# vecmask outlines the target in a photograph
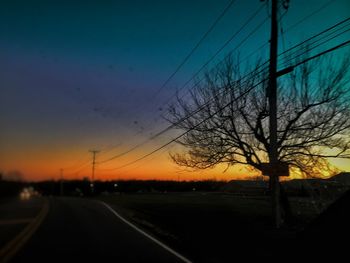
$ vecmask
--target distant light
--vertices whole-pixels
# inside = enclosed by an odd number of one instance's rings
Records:
[[[23,200],[27,200],[31,197],[33,190],[33,188],[23,188],[23,189],[20,194],[20,199]]]
[[[94,184],[92,183],[91,182],[90,187],[94,187]]]
[[[114,187],[118,187],[118,184],[116,183],[115,182]]]

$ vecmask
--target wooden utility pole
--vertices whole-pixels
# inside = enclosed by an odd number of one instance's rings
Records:
[[[61,167],[60,172],[60,196],[63,196],[64,191],[63,190],[63,170]]]
[[[277,63],[278,41],[278,25],[277,16],[278,0],[271,0],[271,27],[270,50],[269,79],[268,97],[269,101],[269,120],[270,138],[269,161],[271,167],[277,167],[278,163],[277,118]],[[275,169],[271,169],[270,180],[272,195],[272,199],[273,213],[276,227],[279,228],[282,223],[281,211],[280,198],[280,190],[279,177]]]
[[[91,185],[90,183],[92,194],[94,191],[94,182],[95,170],[96,158],[96,154],[100,152],[97,150],[91,150],[88,152],[91,152],[93,156],[92,165],[92,170]]]

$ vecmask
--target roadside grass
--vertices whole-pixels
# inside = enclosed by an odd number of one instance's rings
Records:
[[[113,206],[116,211],[137,225],[165,242],[196,262],[229,262],[238,257],[248,259],[271,259],[275,254],[275,250],[288,249],[294,245],[296,233],[304,227],[306,223],[316,216],[317,212],[309,198],[291,198],[291,205],[296,219],[292,227],[286,227],[276,230],[273,225],[270,198],[265,196],[240,196],[222,193],[189,192],[187,193],[149,193],[119,194],[100,196],[96,198]]]

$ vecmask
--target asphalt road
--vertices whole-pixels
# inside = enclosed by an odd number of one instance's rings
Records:
[[[98,202],[85,199],[75,198],[50,198],[49,202],[50,208],[47,216],[39,228],[12,260],[13,262],[101,262],[104,260],[112,260],[114,262],[185,262],[155,242],[121,220],[115,214],[102,204]]]
[[[24,229],[36,216],[39,212],[43,205],[43,198],[33,198],[26,200],[22,200],[18,197],[14,198],[2,199],[0,201],[0,249],[4,247],[10,240]]]

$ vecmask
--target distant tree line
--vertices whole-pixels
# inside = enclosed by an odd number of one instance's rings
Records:
[[[122,180],[116,181],[95,181],[93,188],[89,180],[80,180],[58,181],[51,180],[49,181],[36,182],[28,183],[18,182],[0,181],[0,187],[1,197],[13,195],[18,195],[23,188],[27,186],[31,186],[42,195],[49,196],[51,195],[58,196],[62,194],[66,196],[87,196],[103,194],[118,193],[130,193],[145,192],[150,193],[155,192],[177,192],[200,191],[204,191],[208,192],[215,191],[219,191],[226,182],[222,181],[209,180],[205,181],[183,181],[179,182],[175,181],[145,180],[130,180],[126,181]]]

